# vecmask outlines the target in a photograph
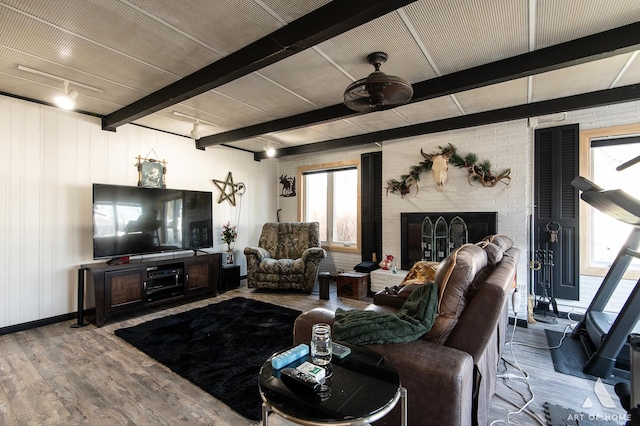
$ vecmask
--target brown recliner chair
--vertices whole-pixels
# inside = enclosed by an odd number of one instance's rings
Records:
[[[259,240],[258,247],[247,247],[243,250],[247,260],[247,283],[250,288],[288,289],[302,290],[308,292],[312,291],[318,276],[318,268],[320,261],[326,257],[326,251],[320,247],[319,224],[315,222],[295,222],[291,223],[265,223]]]

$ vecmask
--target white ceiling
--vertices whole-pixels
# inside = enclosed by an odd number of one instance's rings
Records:
[[[195,146],[189,138],[194,120],[173,114],[173,110],[203,120],[199,130],[207,136],[341,104],[346,85],[374,71],[365,59],[370,52],[387,51],[390,60],[381,67],[384,73],[401,76],[413,84],[563,43],[640,21],[640,3],[636,0],[419,0],[279,61],[200,94],[132,121],[148,127],[185,136],[185,146]],[[79,94],[76,109],[105,117],[271,34],[329,2],[322,0],[217,0],[213,1],[103,0],[0,0],[0,92],[47,103],[64,88],[61,81],[20,70],[19,65],[101,89],[101,93],[70,84]],[[227,142],[227,146],[262,153],[269,140],[279,149],[350,137],[380,131],[640,83],[640,61],[633,50],[565,68],[420,101],[389,110],[305,125],[297,129],[285,129]]]

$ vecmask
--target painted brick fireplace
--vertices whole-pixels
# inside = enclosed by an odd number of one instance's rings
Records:
[[[401,270],[409,270],[416,261],[424,260],[441,261],[454,249],[465,243],[476,243],[486,236],[497,233],[497,212],[448,212],[444,213],[420,212],[418,213],[401,213]],[[431,227],[431,234],[427,229]]]

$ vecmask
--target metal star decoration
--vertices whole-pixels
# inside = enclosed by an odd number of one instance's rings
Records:
[[[236,203],[235,194],[238,192],[239,186],[234,184],[232,175],[229,171],[225,181],[222,181],[214,179],[212,181],[218,188],[221,192],[220,196],[218,200],[218,204],[222,203],[225,199],[229,201],[233,207]],[[231,188],[228,194],[227,192],[227,187]]]

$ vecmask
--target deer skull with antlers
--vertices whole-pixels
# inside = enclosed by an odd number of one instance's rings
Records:
[[[442,191],[445,183],[447,180],[447,175],[449,163],[449,159],[456,153],[456,148],[450,143],[447,147],[443,148],[441,154],[425,154],[421,148],[421,155],[429,162],[431,162],[431,169],[433,172],[437,190]]]

